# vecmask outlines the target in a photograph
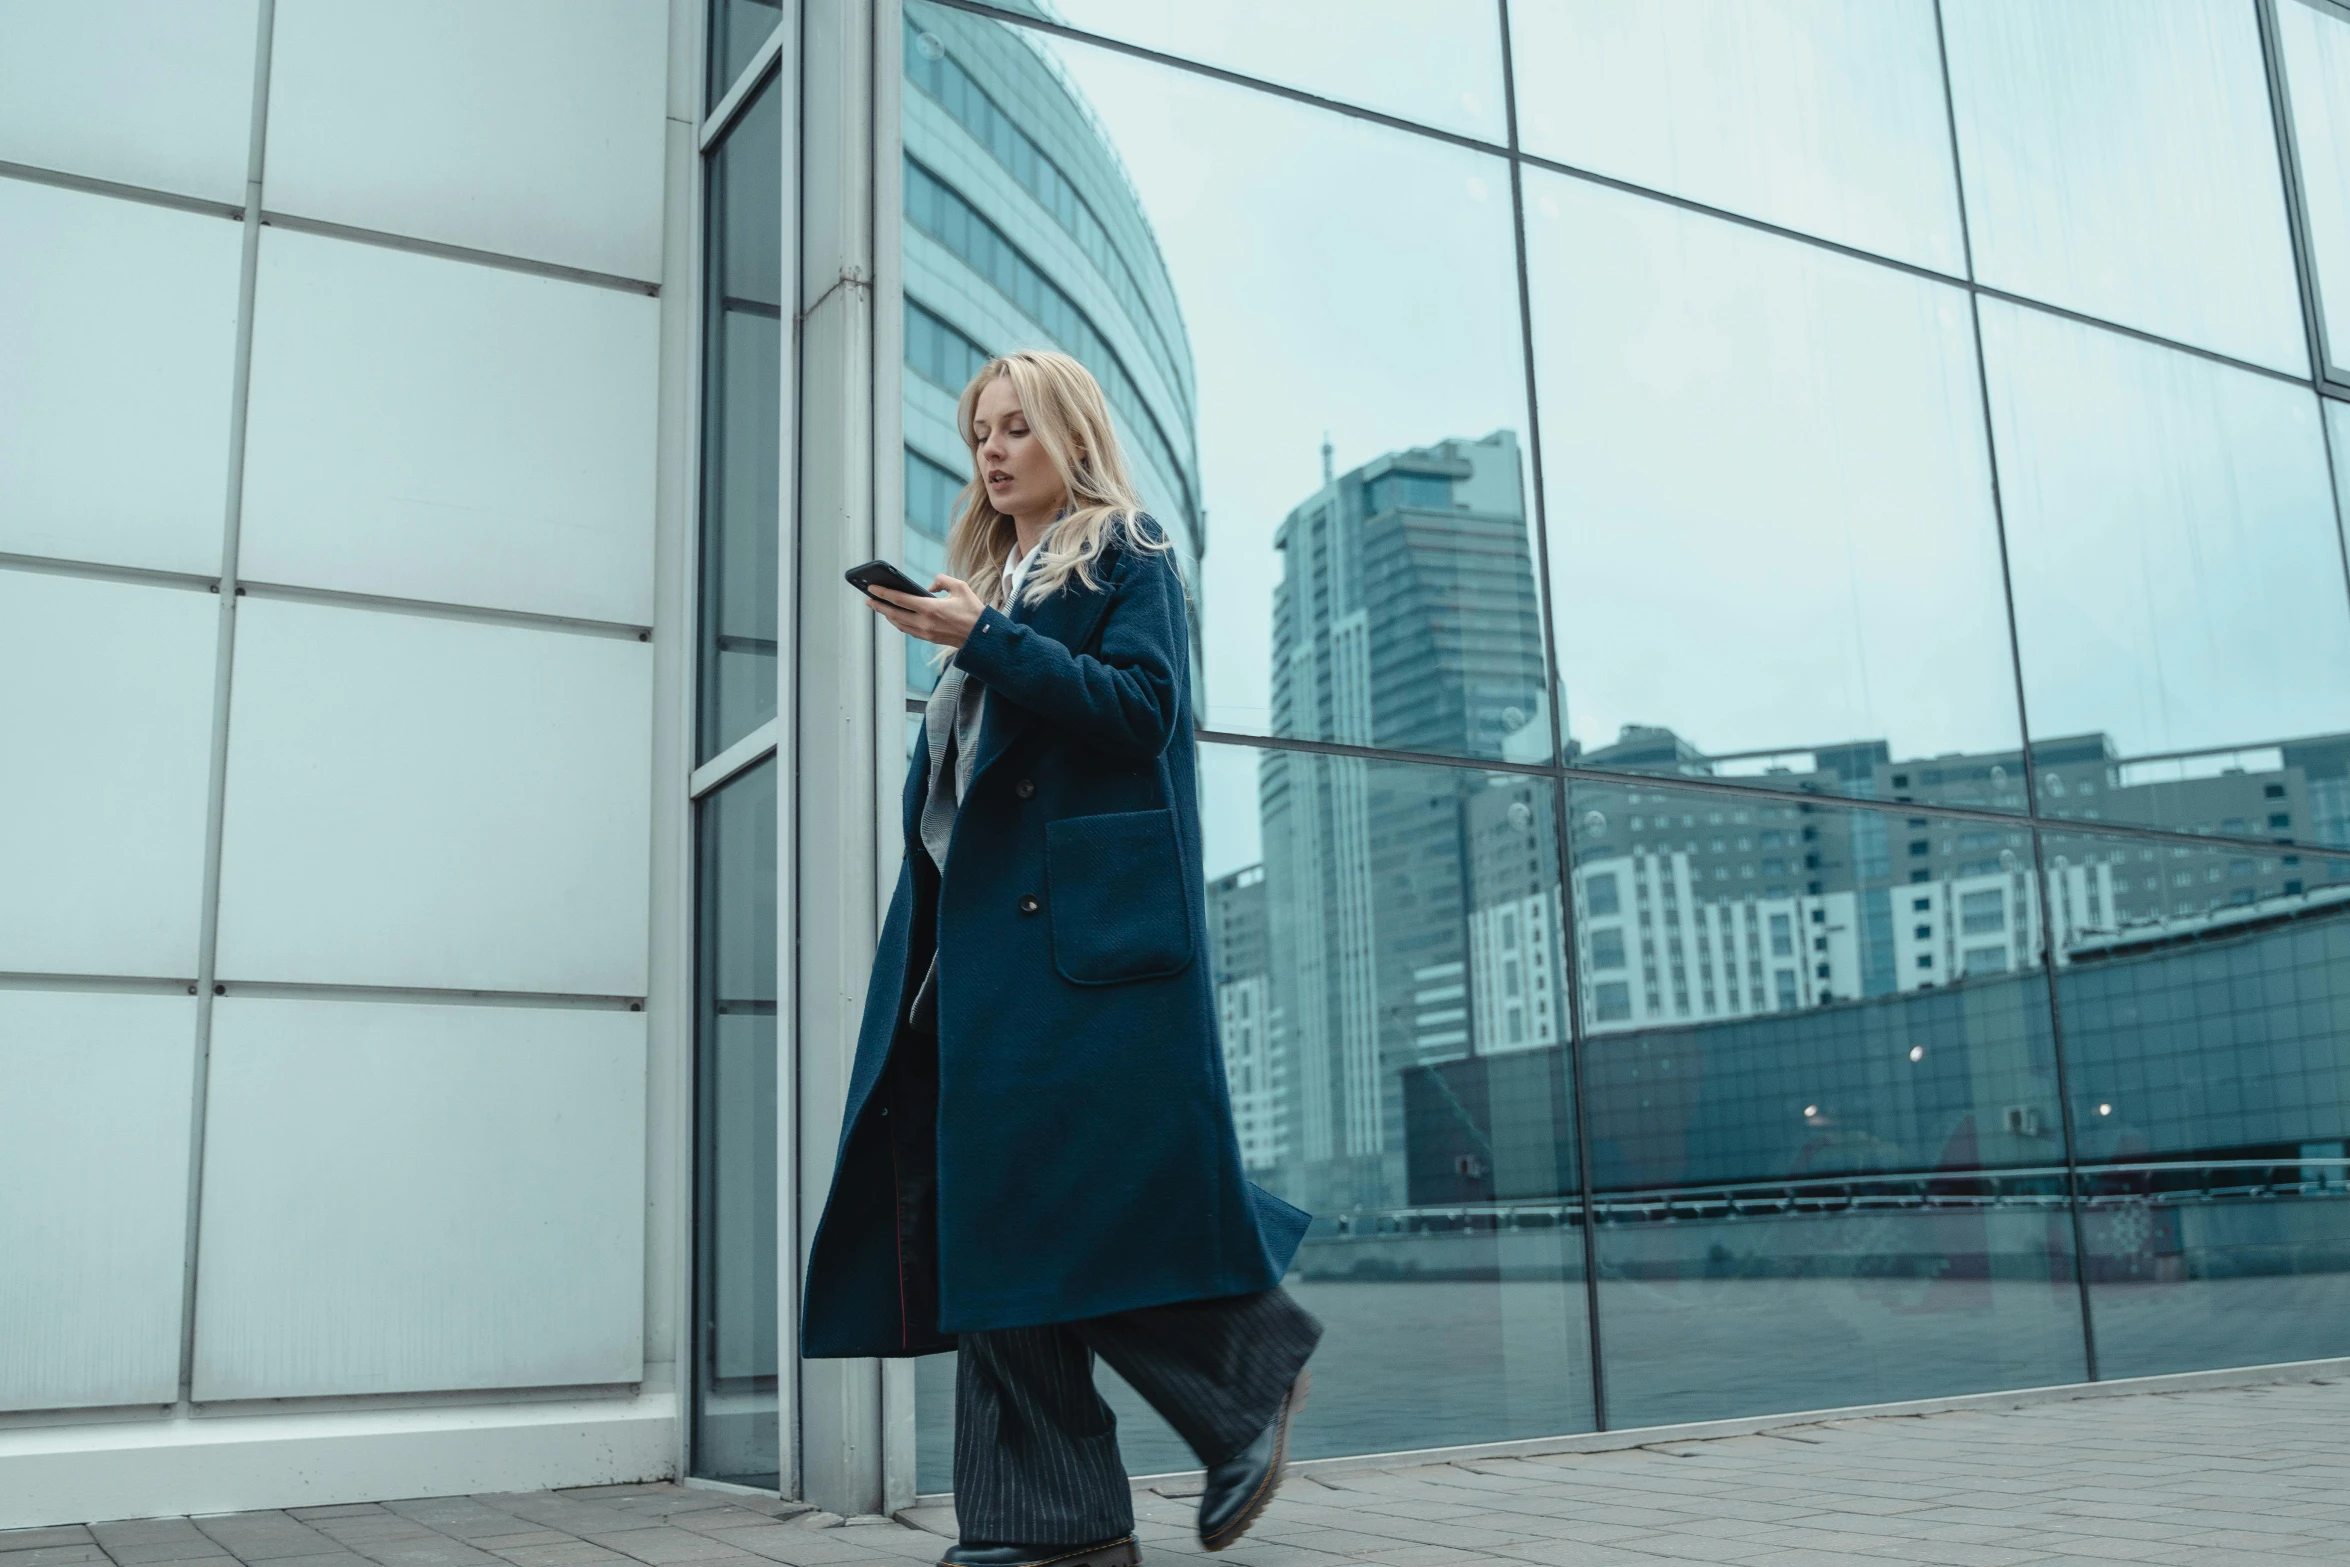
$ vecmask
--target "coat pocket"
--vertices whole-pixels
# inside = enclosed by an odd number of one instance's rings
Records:
[[[1055,965],[1061,976],[1075,984],[1098,985],[1176,974],[1190,965],[1193,954],[1189,899],[1172,811],[1159,810],[1066,817],[1046,824],[1047,907]]]

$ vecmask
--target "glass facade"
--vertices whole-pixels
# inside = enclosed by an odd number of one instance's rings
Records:
[[[1747,4],[1157,5],[942,6],[904,6],[906,556],[933,570],[967,465],[950,399],[989,353],[1056,345],[1093,367],[1193,588],[1211,941],[1228,1079],[1250,1174],[1317,1215],[1289,1284],[1330,1326],[1297,1450],[1365,1453],[2350,1352],[2350,996],[2350,712],[2350,596],[2336,483],[2350,406],[2327,401],[2345,304],[2350,12],[2322,1],[1751,0]],[[918,1368],[919,1490],[949,1486],[952,1362]],[[1103,1372],[1137,1473],[1192,1467],[1173,1434]]]

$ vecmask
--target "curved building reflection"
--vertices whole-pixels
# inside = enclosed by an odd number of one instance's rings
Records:
[[[1150,221],[1082,97],[1045,54],[1012,28],[918,0],[904,11],[904,131],[905,567],[920,581],[941,570],[954,497],[970,476],[970,460],[955,424],[955,398],[989,357],[1020,348],[1055,347],[1085,362],[1105,390],[1140,497],[1177,542],[1179,567],[1195,589],[1204,542],[1195,433],[1195,382],[1188,334]],[[908,643],[907,682],[911,694],[926,694],[935,678],[927,646]]]

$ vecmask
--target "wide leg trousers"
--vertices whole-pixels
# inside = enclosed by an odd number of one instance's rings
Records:
[[[963,1333],[959,1338],[954,1475],[958,1530],[965,1543],[1080,1545],[1122,1536],[1134,1527],[1130,1487],[1116,1441],[1114,1413],[1093,1388],[1093,1359],[1098,1354],[1167,1420],[1206,1466],[1222,1462],[1246,1447],[1270,1422],[1322,1333],[1322,1325],[1279,1288],[1258,1294],[1177,1303],[1058,1325]]]

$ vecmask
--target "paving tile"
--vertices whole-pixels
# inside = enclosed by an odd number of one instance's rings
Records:
[[[516,1567],[597,1567],[601,1564],[630,1560],[616,1551],[568,1536],[561,1536],[561,1543],[514,1544],[503,1541],[491,1542],[488,1548],[492,1554]]]
[[[79,1524],[62,1526],[0,1531],[0,1553],[10,1554],[30,1550],[92,1543],[92,1535],[89,1529]]]

